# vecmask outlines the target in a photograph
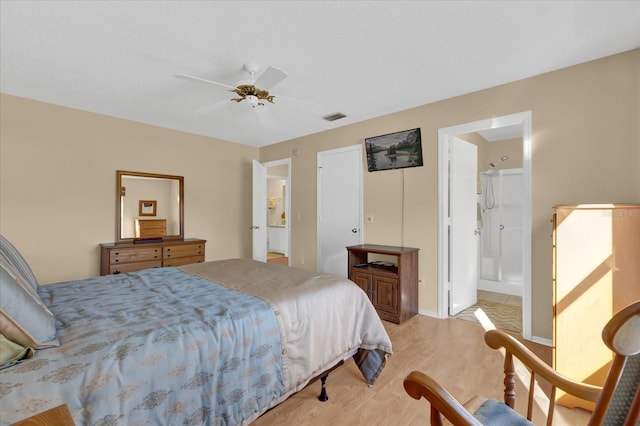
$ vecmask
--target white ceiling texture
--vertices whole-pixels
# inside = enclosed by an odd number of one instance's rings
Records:
[[[4,93],[258,147],[283,141],[479,90],[640,47],[640,1],[180,1],[0,1],[0,90]],[[174,77],[180,73],[233,86],[249,77],[241,68],[250,61],[261,65],[257,76],[270,65],[286,72],[289,76],[268,91],[276,97],[273,104],[251,108],[246,102],[234,103],[228,87]],[[322,117],[339,112],[347,117],[331,122]]]

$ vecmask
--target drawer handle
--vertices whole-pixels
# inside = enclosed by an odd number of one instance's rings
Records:
[[[115,259],[115,263],[119,262],[119,259]]]
[[[113,271],[113,274],[119,274],[122,272],[118,270],[115,271]]]

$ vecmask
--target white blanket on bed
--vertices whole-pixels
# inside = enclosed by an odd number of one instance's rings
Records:
[[[366,295],[356,284],[342,277],[245,259],[232,259],[195,264],[182,267],[183,271],[200,276],[260,298],[270,303],[273,307],[281,327],[282,334],[285,392],[292,393],[301,390],[309,380],[358,349],[379,350],[388,354],[392,353],[391,342],[378,315]]]

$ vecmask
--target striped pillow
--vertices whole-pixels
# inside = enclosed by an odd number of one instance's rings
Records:
[[[0,333],[13,342],[26,347],[37,348],[44,348],[60,345],[56,335],[55,318],[33,289],[27,284],[21,282],[21,278],[13,274],[11,270],[0,267],[0,306]]]
[[[29,266],[27,262],[19,252],[4,236],[0,235],[0,264],[5,265],[10,265],[14,271],[20,274],[22,280],[27,283],[37,292],[38,287],[38,283],[34,273]]]

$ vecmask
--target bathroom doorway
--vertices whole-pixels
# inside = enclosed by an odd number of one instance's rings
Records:
[[[531,112],[525,112],[439,129],[439,237],[438,312],[440,317],[445,318],[449,316],[450,308],[450,295],[455,284],[451,279],[458,271],[452,271],[453,265],[474,264],[478,266],[478,301],[495,295],[507,297],[514,296],[510,301],[520,303],[522,335],[527,339],[531,339]],[[456,233],[451,224],[456,222],[451,216],[451,199],[456,196],[450,192],[451,171],[456,169],[451,164],[451,144],[454,137],[469,141],[478,146],[477,203],[477,214],[472,218],[477,221],[476,231],[469,238],[470,244],[477,244],[481,253],[481,236],[485,220],[497,222],[498,233],[487,238],[485,245],[496,239],[501,245],[503,258],[484,261],[486,270],[491,265],[504,277],[516,275],[512,270],[519,270],[522,277],[521,290],[513,290],[520,295],[510,295],[496,292],[496,288],[485,290],[481,281],[483,255],[461,260],[453,257],[461,255],[450,248],[451,235]],[[503,213],[508,216],[518,216],[518,225],[508,226],[492,217],[484,219],[487,209],[480,205],[487,186],[492,183],[495,197],[495,190],[501,191],[511,184],[505,176],[510,176],[509,168],[520,169],[521,185],[518,191],[521,202],[517,208],[509,206]],[[519,245],[517,251],[508,251],[507,247],[511,244]],[[518,260],[514,263],[505,258],[510,255]],[[505,145],[498,141],[511,141],[512,146]],[[504,180],[493,181],[494,175]],[[488,210],[496,210],[494,206]],[[506,138],[503,134],[511,135]]]

